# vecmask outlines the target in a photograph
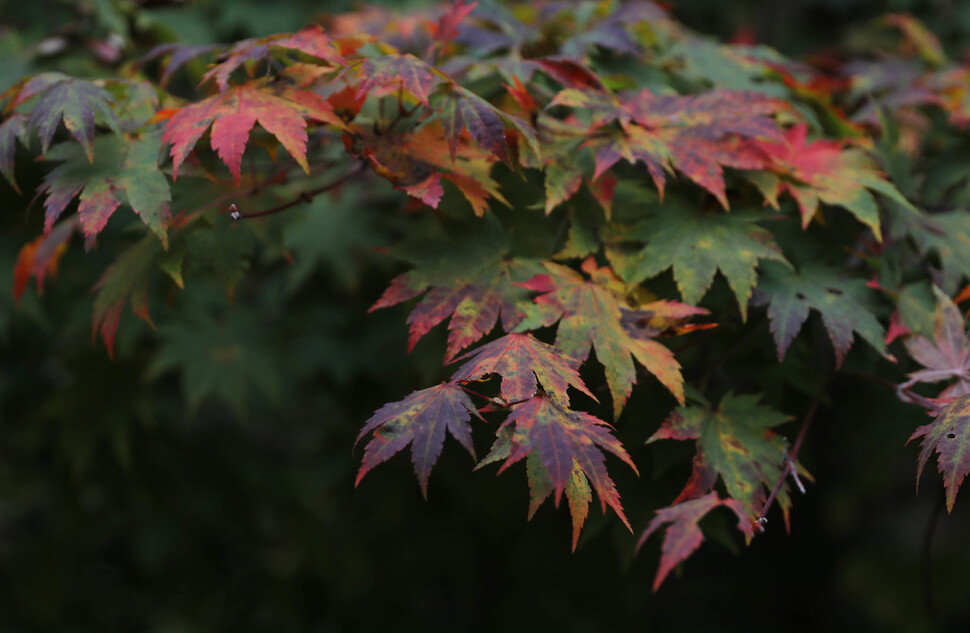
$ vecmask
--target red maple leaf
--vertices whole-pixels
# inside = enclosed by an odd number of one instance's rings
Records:
[[[177,178],[179,168],[203,133],[212,125],[211,146],[229,168],[237,185],[240,181],[242,156],[252,128],[257,122],[281,143],[305,171],[310,171],[306,160],[307,120],[315,120],[329,124],[339,129],[346,129],[342,120],[336,116],[330,103],[315,93],[290,87],[275,86],[262,80],[231,87],[225,92],[186,106],[169,119],[165,126],[163,137],[164,142],[171,143],[171,155],[173,159],[173,179]]]
[[[739,503],[732,499],[721,500],[715,491],[704,496],[657,510],[656,515],[642,534],[637,545],[637,551],[650,535],[665,524],[670,524],[666,530],[662,547],[660,564],[653,585],[653,591],[657,590],[671,570],[678,564],[690,556],[703,543],[704,537],[698,523],[707,513],[719,506],[726,506],[732,509],[739,518],[738,527],[749,540],[754,534],[754,526]]]
[[[45,275],[56,276],[60,259],[67,250],[68,241],[78,227],[78,215],[73,217],[57,225],[49,232],[40,236],[22,247],[18,255],[14,270],[14,279],[13,294],[15,301],[19,301],[26,287],[30,277],[34,277],[36,281],[38,294],[43,292]]]

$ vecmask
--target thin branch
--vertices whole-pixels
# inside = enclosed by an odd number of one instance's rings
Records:
[[[786,456],[785,464],[779,477],[764,505],[757,522],[758,526],[763,526],[767,521],[766,515],[778,494],[785,480],[790,474],[794,474],[797,482],[797,458],[807,433],[808,428],[817,410],[820,400],[820,396],[816,396],[804,418],[799,432],[791,451]]]
[[[247,213],[232,212],[232,216],[234,220],[262,217],[275,214],[289,209],[299,204],[311,202],[315,196],[333,189],[341,185],[352,177],[359,173],[365,165],[362,161],[358,161],[357,163],[341,176],[335,180],[327,184],[312,190],[302,192],[294,199],[286,203],[262,211]]]

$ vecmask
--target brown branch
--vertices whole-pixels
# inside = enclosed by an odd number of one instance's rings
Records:
[[[816,396],[804,418],[799,432],[791,451],[786,456],[784,467],[777,481],[765,503],[756,524],[762,528],[767,522],[767,514],[788,475],[793,474],[797,478],[797,467],[796,462],[809,426],[817,410],[820,400],[820,396]]]
[[[289,209],[299,204],[311,202],[315,196],[333,189],[341,185],[361,171],[365,164],[361,161],[358,162],[346,172],[335,180],[327,184],[312,190],[300,192],[296,198],[286,203],[262,211],[247,213],[241,213],[231,209],[231,217],[235,220],[262,217],[278,213]]]

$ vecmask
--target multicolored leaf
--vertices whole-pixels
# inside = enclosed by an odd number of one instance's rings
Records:
[[[965,330],[965,320],[963,315],[951,299],[935,287],[937,298],[937,305],[934,317],[934,341],[922,336],[910,336],[905,341],[905,346],[910,355],[925,368],[908,374],[909,380],[900,387],[905,388],[918,382],[935,383],[956,379],[954,383],[947,386],[938,396],[941,401],[970,394],[970,337]]]
[[[581,531],[589,512],[589,505],[592,500],[592,492],[587,478],[578,462],[574,458],[572,471],[565,487],[565,492],[573,524],[572,550],[575,551]],[[555,487],[549,472],[543,464],[542,459],[537,451],[532,451],[527,458],[527,472],[530,491],[530,502],[528,518],[531,519],[543,502],[553,494]]]
[[[638,93],[613,99],[569,89],[558,94],[549,105],[567,105],[591,110],[594,122],[587,144],[596,151],[596,168],[594,180],[622,158],[631,163],[643,161],[662,197],[666,181],[665,172],[676,169],[717,198],[724,208],[728,208],[722,167],[727,166],[742,169],[758,169],[765,165],[765,156],[753,139],[782,139],[781,133],[771,114],[781,108],[779,101],[762,93],[720,90],[692,96],[657,95],[645,89]],[[613,121],[621,123],[618,129],[600,129]]]
[[[121,203],[126,202],[167,248],[168,241],[166,226],[170,216],[170,204],[171,196],[168,181],[157,164],[161,149],[161,135],[158,131],[139,135],[98,137],[93,146],[97,150],[92,163],[80,159],[80,153],[73,144],[58,144],[47,153],[50,160],[64,161],[46,174],[40,189],[45,195],[45,232],[49,232],[68,205],[75,197],[79,197],[78,214],[88,250],[92,247],[98,234]]]
[[[543,392],[567,408],[569,404],[567,390],[570,385],[596,400],[580,377],[573,360],[556,351],[553,347],[536,339],[530,334],[511,333],[469,352],[458,359],[467,361],[452,375],[452,381],[465,382],[477,381],[496,375],[502,377],[501,396],[506,403],[518,402],[537,396],[540,384]]]
[[[446,79],[445,75],[425,62],[408,53],[402,55],[398,54],[365,59],[359,66],[359,74],[361,78],[356,91],[358,96],[365,95],[376,87],[405,90],[422,104],[430,107],[429,97],[439,83]]]
[[[160,242],[152,236],[147,236],[134,244],[122,253],[113,264],[106,269],[95,286],[96,293],[93,307],[92,340],[100,333],[110,356],[113,358],[115,336],[125,303],[129,302],[134,313],[148,323],[152,324],[148,309],[147,298],[149,280],[157,265],[157,257],[163,252]]]
[[[457,239],[443,238],[398,249],[392,253],[416,265],[414,269],[395,278],[371,310],[388,307],[428,292],[411,312],[407,320],[409,327],[409,351],[431,328],[451,316],[445,362],[449,362],[461,351],[491,331],[500,319],[504,330],[510,333],[525,316],[525,310],[530,303],[528,291],[518,285],[542,271],[541,267],[533,260],[507,258],[508,245],[504,235],[494,222],[476,222],[476,232],[463,235]]]
[[[759,395],[734,395],[729,393],[723,397],[718,407],[694,406],[678,407],[646,442],[651,443],[662,439],[696,440],[698,455],[703,457],[701,463],[695,462],[695,471],[711,469],[721,477],[730,496],[735,499],[751,518],[756,518],[762,510],[767,494],[781,476],[788,458],[784,440],[771,429],[787,421],[790,417],[758,403]],[[791,502],[781,489],[779,499],[786,516]],[[711,484],[705,489],[697,489],[694,494],[706,494],[714,483],[713,479],[697,476]]]
[[[52,277],[56,275],[61,257],[66,252],[68,241],[78,227],[76,216],[57,225],[48,233],[42,235],[22,247],[18,255],[14,270],[14,277],[13,294],[15,301],[19,301],[25,290],[30,277],[34,277],[36,281],[38,294],[43,292],[44,279],[48,274]]]
[[[799,205],[803,226],[807,226],[816,213],[820,201],[833,206],[841,206],[849,211],[861,222],[870,227],[877,239],[881,240],[881,230],[878,207],[871,191],[875,191],[907,207],[913,207],[878,170],[873,160],[859,149],[845,148],[842,141],[820,140],[807,142],[807,125],[800,123],[786,130],[784,140],[760,140],[755,143],[769,157],[766,164],[768,171],[752,176],[752,180],[762,191],[767,202],[778,209],[778,195],[788,190]]]
[[[443,383],[437,386],[414,392],[402,400],[384,405],[367,421],[357,437],[357,442],[370,432],[375,431],[374,436],[366,446],[362,462],[355,481],[355,485],[359,483],[366,473],[410,444],[413,465],[423,494],[427,498],[427,484],[431,469],[441,453],[447,431],[475,457],[469,421],[472,414],[478,415],[474,404],[461,387],[453,383]]]
[[[508,455],[499,471],[503,471],[531,453],[536,452],[552,483],[554,498],[557,504],[573,476],[574,468],[578,468],[590,483],[600,499],[603,511],[608,504],[630,530],[630,525],[623,511],[619,495],[607,470],[603,450],[611,452],[625,462],[636,472],[636,468],[623,446],[612,434],[608,424],[589,414],[570,410],[543,393],[513,406],[502,428],[514,425]]]
[[[539,275],[521,286],[540,293],[530,314],[518,327],[520,331],[553,325],[558,321],[556,347],[568,356],[584,362],[592,349],[603,366],[613,399],[614,413],[618,416],[637,379],[633,357],[666,386],[679,402],[683,402],[683,382],[679,365],[670,349],[641,332],[628,327],[624,323],[623,293],[625,286],[609,267],[598,267],[594,259],[590,257],[581,265],[589,280],[570,268],[551,262],[543,262],[548,274]]]
[[[929,424],[917,428],[908,441],[922,437],[921,449],[918,459],[917,488],[921,474],[932,453],[937,452],[939,471],[943,476],[948,512],[952,512],[957,492],[970,469],[970,394],[964,394],[953,398],[944,404],[935,412],[936,418]]]
[[[661,554],[660,565],[653,584],[653,590],[656,591],[673,568],[687,558],[699,548],[705,537],[697,523],[712,510],[723,505],[733,510],[739,519],[738,528],[749,540],[754,534],[754,528],[750,519],[733,499],[720,500],[716,492],[711,492],[705,496],[657,510],[656,515],[638,540],[637,549],[641,547],[648,537],[665,524],[669,524],[666,529]]]
[[[508,202],[499,191],[497,183],[490,176],[491,169],[497,159],[490,153],[472,144],[463,142],[458,145],[456,159],[449,160],[450,150],[440,120],[431,120],[415,131],[401,134],[388,134],[370,135],[364,130],[356,129],[356,144],[351,148],[355,154],[366,159],[379,174],[400,189],[434,207],[439,197],[438,190],[431,188],[443,178],[456,186],[469,203],[476,216],[483,216],[491,197],[509,207]]]
[[[59,73],[51,72],[38,75],[26,82],[13,103],[14,108],[34,96],[40,97],[33,105],[27,124],[28,128],[37,130],[42,146],[42,151],[46,153],[61,120],[69,132],[81,144],[89,161],[93,161],[95,123],[99,120],[116,132],[120,132],[118,118],[110,106],[114,100],[111,94],[102,87],[90,81],[75,78]]]

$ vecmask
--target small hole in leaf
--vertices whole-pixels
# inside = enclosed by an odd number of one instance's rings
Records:
[[[946,437],[949,439],[955,439],[955,434],[951,432],[952,433],[947,433]]]
[[[800,300],[805,300],[806,298],[804,294],[800,292],[797,292],[795,295],[796,298]]]
[[[831,293],[836,295],[840,295],[840,296],[844,294],[842,290],[838,288],[830,287],[829,286],[826,290]]]

